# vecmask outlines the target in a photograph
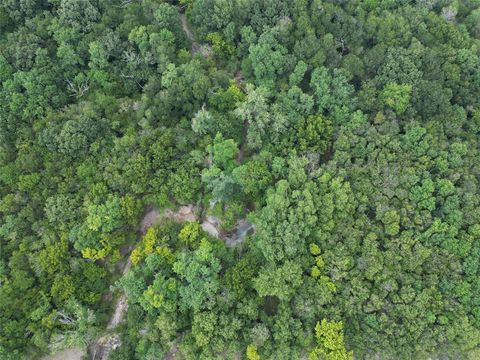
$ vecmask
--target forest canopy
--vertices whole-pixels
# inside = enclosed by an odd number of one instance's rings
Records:
[[[109,360],[160,359],[175,355],[180,359],[319,360],[388,359],[480,359],[480,0],[34,0],[1,0],[0,5],[0,360],[38,359],[62,349],[76,348],[89,355],[113,333],[116,343],[105,352]]]

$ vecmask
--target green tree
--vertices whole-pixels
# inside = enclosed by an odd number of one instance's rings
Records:
[[[349,360],[353,359],[353,352],[348,352],[345,347],[342,322],[329,321],[324,319],[320,322],[318,322],[315,328],[315,334],[318,346],[309,353],[309,359],[314,360],[319,360],[323,359],[328,360]]]
[[[192,253],[182,252],[173,266],[174,271],[182,281],[178,286],[178,291],[180,299],[180,308],[185,310],[190,309],[194,311],[199,311],[203,309],[212,309],[215,305],[217,292],[220,290],[219,273],[221,269],[221,265],[219,260],[215,255],[213,245],[206,240],[202,240],[197,250]]]
[[[325,153],[329,147],[333,133],[333,127],[330,121],[322,116],[310,116],[305,119],[300,120],[298,127],[298,137],[299,147],[301,151],[308,151]]]
[[[249,56],[258,85],[272,88],[279,76],[283,75],[285,69],[287,49],[279,43],[276,38],[278,32],[272,29],[261,34],[256,44],[250,46],[249,51]]]
[[[411,85],[404,84],[388,83],[385,87],[381,93],[381,99],[384,105],[394,110],[398,114],[404,113],[408,106],[410,102],[410,98],[412,90]]]
[[[89,213],[86,220],[87,225],[90,230],[95,231],[101,231],[107,233],[112,231],[121,226],[123,218],[122,215],[120,199],[112,195],[104,204],[100,204],[98,205],[94,204],[89,207]]]
[[[88,0],[62,0],[58,9],[58,14],[60,22],[63,26],[76,28],[80,31],[89,32],[92,28],[94,23],[99,19],[100,15],[97,8]]]
[[[297,288],[301,287],[302,281],[301,277],[302,271],[301,266],[290,261],[286,261],[283,265],[277,267],[273,266],[267,266],[261,270],[258,277],[253,280],[254,287],[260,297],[270,296],[274,296],[281,300],[285,301],[291,299]]]
[[[268,96],[269,92],[266,88],[262,87],[255,88],[254,86],[249,84],[246,89],[247,94],[245,99],[246,100],[238,104],[237,108],[234,111],[237,116],[243,121],[244,125],[248,126],[247,139],[247,145],[251,148],[256,149],[261,147],[264,138],[269,126],[273,120],[269,110]]]

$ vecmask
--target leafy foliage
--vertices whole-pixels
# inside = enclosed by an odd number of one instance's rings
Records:
[[[111,287],[126,293],[129,304],[124,323],[118,328],[123,344],[109,355],[114,359],[160,359],[176,348],[184,359],[234,358],[240,355],[252,359],[337,359],[381,359],[480,358],[480,214],[478,137],[480,133],[480,10],[478,1],[341,1],[111,0],[3,0],[0,4],[0,359],[36,359],[54,350],[71,346],[89,347],[104,332],[111,309]],[[138,229],[142,210],[189,204],[195,207],[198,222],[179,224],[162,217],[158,225]],[[122,277],[119,273],[129,257],[133,265]],[[219,239],[208,234],[207,216]]]

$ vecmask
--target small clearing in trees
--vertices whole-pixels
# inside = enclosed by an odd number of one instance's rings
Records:
[[[233,247],[242,244],[248,234],[254,231],[254,225],[250,223],[245,220],[242,219],[236,222],[234,235],[229,236],[224,238],[226,246],[231,247]]]
[[[140,223],[140,232],[143,236],[146,233],[149,228],[159,221],[160,217],[160,213],[159,210],[151,206],[147,207],[147,211],[143,217]]]
[[[195,213],[196,209],[195,206],[191,205],[187,205],[185,206],[181,206],[175,213],[174,211],[170,209],[166,209],[163,215],[163,217],[179,223],[186,222],[192,222],[197,220],[197,217]]]
[[[172,211],[174,210],[168,208],[162,213],[157,209],[151,205],[147,207],[147,210],[141,221],[139,230],[142,235],[145,235],[149,228],[154,225],[160,223],[162,219],[168,219],[179,223],[186,222],[193,222],[198,218],[195,214],[196,208],[192,205],[181,206],[177,211]]]
[[[198,218],[196,214],[197,209],[193,204],[179,207],[177,211],[168,208],[161,212],[152,205],[148,206],[145,213],[140,222],[139,232],[143,237],[150,227],[160,223],[165,219],[168,219],[179,223],[196,221]],[[221,221],[217,217],[211,216],[207,216],[201,224],[202,229],[214,237],[221,239],[225,241],[226,246],[233,247],[242,243],[250,232],[254,230],[254,226],[242,219],[237,222],[232,235],[223,235],[220,229]],[[107,360],[110,352],[121,345],[121,341],[118,334],[114,333],[98,339],[96,343],[90,346],[89,351],[93,360]],[[128,298],[124,292],[118,300],[113,313],[107,325],[107,330],[114,330],[122,321],[128,307]],[[132,265],[129,256],[134,247],[132,245],[124,255],[128,257],[122,270],[122,274],[126,274]],[[174,359],[178,350],[175,348],[167,355],[166,359]],[[65,357],[65,359],[72,360],[79,360],[82,358],[69,358]],[[58,360],[56,359],[47,359],[50,360]]]
[[[219,221],[221,220],[216,217],[212,216],[207,216],[205,220],[203,221],[201,225],[202,229],[210,235],[214,237],[219,238],[220,236],[220,232],[219,227],[221,222]]]
[[[196,209],[193,205],[181,206],[176,212],[170,209],[166,209],[163,213],[150,204],[140,222],[139,231],[143,237],[150,227],[159,223],[164,219],[169,219],[180,223],[185,222],[191,222],[197,219],[195,212]],[[119,334],[113,334],[102,337],[89,347],[89,351],[92,360],[107,360],[110,352],[121,345]],[[107,330],[113,330],[121,323],[128,307],[128,298],[124,292],[118,300],[113,313],[107,325]],[[129,256],[134,247],[132,245],[124,255],[128,256],[121,271],[123,275],[127,273],[131,266],[131,262]],[[73,357],[72,360],[78,360]]]
[[[58,352],[52,355],[47,356],[41,359],[46,360],[81,360],[85,357],[85,352],[79,348],[69,348],[71,349],[66,349]]]
[[[202,222],[201,226],[204,231],[208,233],[212,236],[217,238],[222,239],[227,247],[233,247],[242,244],[248,234],[254,231],[254,225],[248,222],[244,219],[238,220],[234,227],[234,230],[230,234],[226,234],[222,232],[220,228],[221,222],[217,217],[211,216],[207,216],[205,220]]]
[[[195,206],[191,205],[181,206],[177,211],[167,208],[162,213],[152,205],[148,206],[145,213],[140,222],[139,228],[139,232],[143,237],[150,227],[160,223],[164,219],[168,219],[179,223],[196,221],[198,218],[195,213],[197,209]],[[232,235],[224,235],[220,229],[221,221],[217,217],[211,216],[207,216],[201,224],[202,229],[214,237],[221,239],[225,241],[226,246],[233,247],[242,243],[250,232],[254,230],[254,226],[243,219],[237,221]],[[121,345],[120,335],[113,333],[102,337],[89,347],[89,354],[91,359],[96,360],[107,360],[110,352]],[[107,326],[108,330],[112,331],[121,323],[128,307],[128,298],[124,292],[119,298]],[[43,358],[43,360],[81,360],[85,357],[85,352],[79,348],[71,348]],[[118,271],[125,275],[131,267],[130,254],[134,247],[131,245],[123,255],[127,257]],[[173,359],[177,356],[178,349],[174,348],[167,354],[165,359]],[[111,291],[108,295],[112,296]]]

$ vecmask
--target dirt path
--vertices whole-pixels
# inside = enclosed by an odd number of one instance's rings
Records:
[[[119,325],[123,319],[124,315],[126,312],[128,305],[128,301],[127,297],[124,292],[119,299],[118,299],[114,309],[114,311],[108,323],[107,328],[109,330],[113,329]],[[152,207],[151,207],[144,216],[141,221],[139,229],[142,236],[146,233],[148,229],[156,223],[160,218],[160,214],[158,210]],[[130,255],[134,248],[132,244],[122,255],[127,259],[124,261],[123,270],[120,266],[120,271],[123,277],[130,269],[131,265]],[[109,296],[114,295],[110,293]]]
[[[140,223],[139,230],[142,236],[145,235],[149,228],[154,225],[160,223],[164,219],[169,219],[173,221],[181,223],[184,222],[190,222],[194,221],[198,218],[195,214],[196,208],[192,205],[180,206],[177,211],[172,211],[174,210],[167,208],[161,214],[159,210],[152,206],[148,206],[147,210]]]
[[[159,210],[151,206],[149,206],[148,208],[147,206],[147,211],[141,220],[139,229],[141,234],[144,235],[146,234],[147,230],[157,222],[159,221],[161,216]]]
[[[113,313],[108,322],[107,329],[110,333],[100,338],[88,348],[89,359],[96,360],[107,360],[110,352],[121,345],[120,335],[113,330],[121,323],[128,308],[128,299],[126,294],[123,293],[118,299],[114,309]],[[161,212],[153,206],[148,206],[146,212],[140,221],[139,230],[140,235],[143,237],[151,226],[161,223],[165,218],[179,223],[196,221],[198,218],[196,214],[197,209],[194,205],[181,206],[176,212],[169,208]],[[201,224],[202,229],[214,237],[224,240],[226,245],[230,247],[236,246],[242,243],[250,232],[254,230],[254,226],[244,220],[239,220],[236,225],[233,234],[227,236],[223,234],[220,228],[221,224],[221,220],[213,216],[207,216]],[[81,360],[86,356],[86,352],[79,348],[69,348],[50,356],[44,357],[43,360]],[[131,266],[131,262],[129,256],[135,246],[131,246],[122,253],[127,258],[118,269],[124,276],[128,272]],[[175,359],[179,348],[174,347],[167,355],[164,360],[168,360]],[[107,294],[111,297],[114,293]]]
[[[179,12],[179,13],[182,29],[186,35],[187,39],[192,43],[191,49],[191,53],[194,55],[198,53],[199,53],[203,56],[206,57],[210,56],[211,52],[211,48],[209,45],[205,44],[199,44],[196,40],[188,25],[188,22],[185,13],[181,12]]]
[[[248,130],[249,125],[248,120],[245,120],[243,124],[243,128],[242,141],[237,158],[237,162],[241,164],[242,164],[245,152],[245,148],[247,144],[247,140]]]
[[[89,348],[90,358],[94,360],[107,360],[110,352],[121,345],[120,335],[115,332],[115,328],[121,323],[128,308],[128,299],[126,294],[124,292],[118,299],[107,326],[110,333],[100,338],[93,344]],[[152,206],[148,206],[146,211],[140,222],[139,229],[139,233],[143,237],[151,226],[161,223],[165,218],[179,223],[196,221],[198,218],[196,214],[197,209],[194,205],[181,206],[177,211],[170,209],[166,209],[162,212]],[[207,216],[201,224],[202,229],[211,235],[225,241],[226,246],[232,247],[241,244],[249,233],[254,230],[254,226],[244,220],[239,220],[236,225],[233,233],[228,236],[224,236],[220,228],[221,224],[221,220],[213,216]],[[121,266],[119,270],[124,275],[128,272],[131,266],[131,262],[129,256],[135,246],[130,246],[124,253],[126,259],[122,270]],[[175,359],[178,349],[174,347],[165,359]],[[57,360],[61,359],[70,360],[80,360],[82,357],[64,357],[47,359],[45,360]],[[73,355],[76,349],[69,349]]]
[[[217,217],[211,216],[207,216],[201,224],[202,229],[206,232],[215,237],[224,241],[227,247],[233,247],[242,244],[246,238],[248,234],[254,231],[254,225],[248,222],[244,218],[237,221],[232,232],[230,234],[226,234],[221,231],[221,221]]]
[[[107,326],[107,329],[112,329],[116,327],[123,319],[123,316],[126,311],[128,304],[128,300],[126,294],[123,294],[119,299],[115,308],[115,310]]]
[[[219,228],[221,223],[219,219],[213,216],[207,216],[203,222],[201,224],[202,229],[209,234],[214,237],[219,238],[220,236],[220,230]]]
[[[197,217],[195,213],[196,209],[193,205],[189,205],[185,206],[181,206],[176,212],[174,212],[170,209],[166,209],[163,215],[164,218],[167,218],[176,222],[182,223],[185,222],[192,222],[197,220]]]
[[[194,221],[198,218],[195,213],[196,209],[193,205],[181,206],[176,212],[171,209],[167,209],[162,213],[150,204],[140,222],[139,231],[142,237],[145,235],[150,227],[161,222],[164,219],[169,219],[180,223],[185,222],[190,222]],[[121,345],[120,336],[114,332],[113,334],[104,336],[98,339],[95,343],[90,346],[89,351],[92,360],[107,360],[110,352]],[[116,304],[112,315],[107,326],[107,330],[113,331],[122,321],[128,308],[128,296],[123,292]],[[131,268],[130,254],[134,247],[130,246],[124,255],[127,259],[121,271],[124,276]],[[81,360],[73,357],[71,360]],[[174,352],[171,358],[173,359],[176,352]]]
[[[182,27],[182,28],[185,33],[187,37],[192,43],[192,44],[196,44],[198,47],[198,44],[195,39],[192,32],[190,30],[188,26],[188,25],[185,13],[181,13],[179,14]]]
[[[237,223],[235,227],[235,232],[232,236],[226,237],[224,238],[226,246],[231,247],[233,247],[242,244],[246,238],[248,234],[254,231],[254,225],[242,219],[237,222]]]
[[[51,355],[41,358],[44,360],[81,360],[83,359],[85,355],[85,351],[79,348],[69,348],[71,349],[67,349],[58,352],[53,355]]]

